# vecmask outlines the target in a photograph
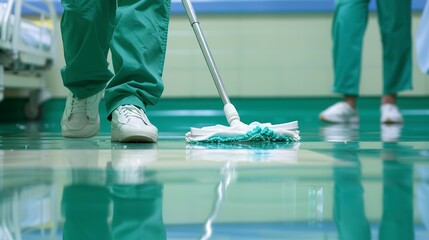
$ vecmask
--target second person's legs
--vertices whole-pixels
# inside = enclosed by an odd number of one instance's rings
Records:
[[[334,79],[333,91],[339,93],[346,95],[351,95],[355,96],[359,95],[359,88],[361,65],[362,49],[364,34],[366,29],[368,18],[368,6],[369,0],[335,0],[335,12],[332,29],[333,49]]]
[[[333,52],[334,78],[333,91],[344,95],[344,101],[333,105],[321,113],[318,117],[323,121],[337,123],[354,122],[358,122],[358,114],[356,110],[356,99],[359,94],[359,89],[361,66],[362,49],[364,34],[366,29],[368,18],[368,8],[369,0],[335,0],[335,13],[332,28]]]
[[[411,21],[411,0],[378,0],[377,3],[379,23],[383,46],[383,93],[381,113],[381,122],[386,123],[390,123],[403,122],[402,117],[396,105],[396,101],[397,93],[404,90],[412,89],[412,44]]]

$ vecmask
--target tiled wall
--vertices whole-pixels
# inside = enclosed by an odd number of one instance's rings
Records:
[[[281,13],[279,14],[216,14],[200,15],[199,20],[211,49],[229,95],[235,97],[281,97],[336,96],[331,93],[332,75],[331,44],[331,25],[332,15],[328,13],[309,13],[303,14]],[[218,97],[217,92],[193,32],[185,15],[179,14],[174,14],[171,19],[168,46],[164,76],[165,86],[164,97]],[[365,46],[363,56],[361,90],[362,96],[369,96],[380,95],[382,71],[380,37],[378,23],[375,15],[371,15],[365,39]],[[59,68],[64,64],[60,42],[58,54],[58,60],[54,67],[48,74],[48,89],[52,92],[54,97],[64,97],[66,92],[62,84],[59,74]],[[429,96],[429,77],[420,73],[414,63],[414,90],[402,93],[407,96]],[[414,13],[413,22],[413,33],[417,29],[420,13]]]

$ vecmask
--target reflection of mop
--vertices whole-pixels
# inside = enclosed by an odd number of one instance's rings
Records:
[[[222,169],[222,173],[224,177],[219,183],[216,188],[217,196],[213,209],[212,213],[206,221],[205,224],[205,228],[204,235],[199,239],[204,240],[210,239],[213,233],[212,228],[212,224],[219,212],[221,204],[223,200],[226,191],[228,187],[232,181],[235,177],[235,172],[234,163],[229,161],[227,161],[225,165],[224,165]]]
[[[281,124],[272,125],[271,123],[264,123],[254,122],[248,125],[241,122],[237,111],[231,103],[223,85],[222,81],[200,26],[190,0],[182,0],[185,9],[192,27],[194,31],[215,84],[223,102],[225,115],[230,126],[215,125],[215,126],[199,128],[192,128],[186,135],[186,140],[189,142],[225,142],[248,141],[298,141],[300,140],[297,121]]]
[[[262,163],[274,162],[281,163],[296,163],[298,160],[298,154],[300,143],[296,142],[273,143],[271,142],[259,142],[251,144],[243,143],[212,143],[190,144],[186,145],[186,155],[188,160],[209,161],[225,161],[225,159],[229,159],[235,162]]]
[[[261,143],[250,144],[244,143],[226,143],[222,144],[206,143],[195,145],[191,144],[187,145],[186,154],[188,160],[207,161],[225,161],[225,159],[230,159],[225,162],[221,170],[222,178],[216,188],[216,195],[217,197],[210,215],[205,223],[204,234],[200,239],[205,240],[210,239],[213,233],[212,224],[218,214],[227,189],[231,183],[238,177],[235,169],[236,163],[251,162],[256,163],[279,162],[287,163],[294,162],[298,160],[299,143],[294,142],[286,143]]]

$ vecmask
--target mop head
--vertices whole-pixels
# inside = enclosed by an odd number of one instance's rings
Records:
[[[185,136],[187,142],[192,143],[200,142],[209,143],[241,142],[257,141],[278,142],[295,142],[300,140],[298,128],[298,121],[274,125],[269,123],[264,123],[254,122],[248,125],[241,122],[228,127],[229,126],[218,125],[200,128],[192,128]]]

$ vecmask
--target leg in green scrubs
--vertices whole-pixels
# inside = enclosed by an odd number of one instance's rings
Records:
[[[153,1],[142,0],[62,0],[64,11],[61,20],[61,28],[66,66],[61,70],[64,85],[78,98],[86,98],[99,92],[105,88],[105,99],[108,116],[120,105],[131,104],[144,109],[146,105],[155,104],[159,99],[163,91],[162,73],[164,65],[170,9],[170,0]],[[108,68],[107,56],[110,48],[115,75]]]
[[[368,8],[369,0],[335,0],[335,13],[332,30],[333,40],[334,80],[333,91],[347,95],[358,96],[361,66],[362,47],[365,30],[367,25],[369,8]],[[395,94],[403,90],[412,89],[411,65],[412,66],[411,4],[410,0],[377,0],[378,16],[383,48],[383,94]]]

